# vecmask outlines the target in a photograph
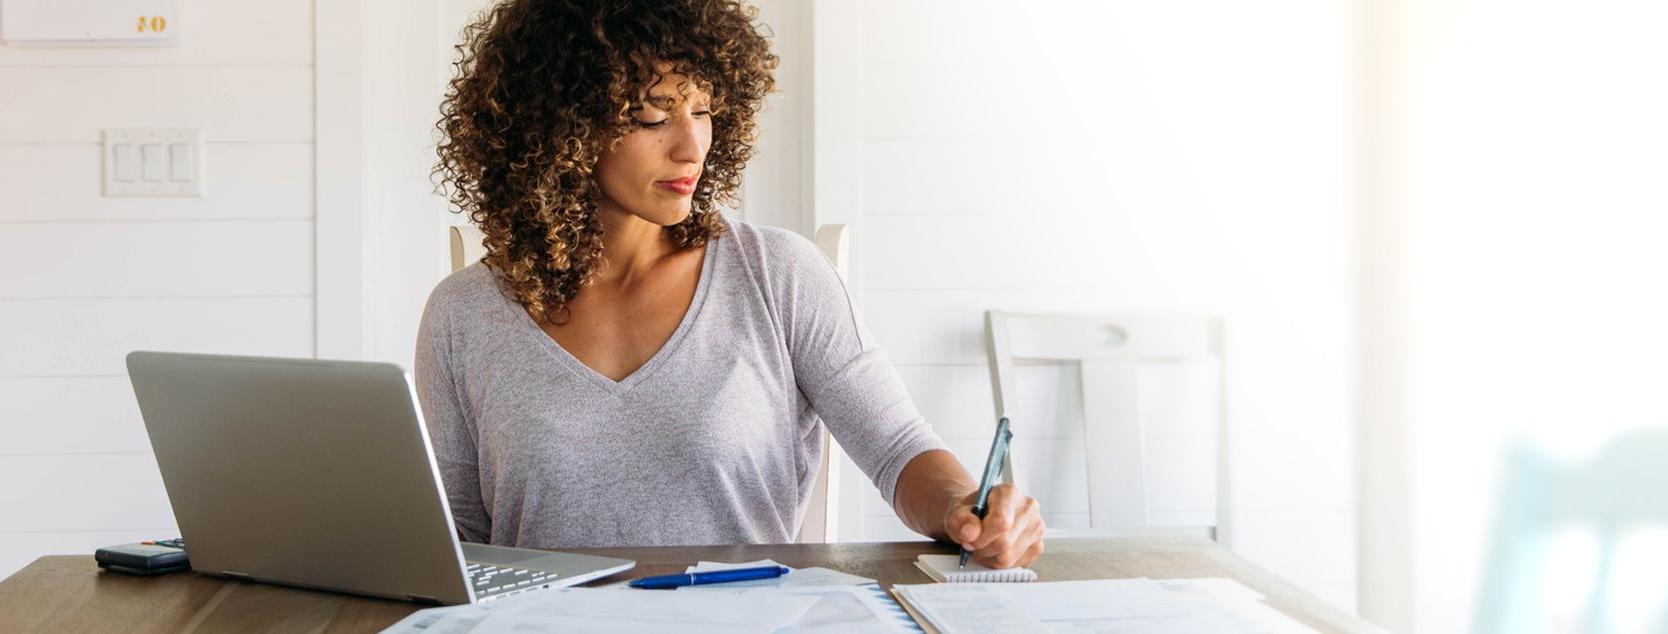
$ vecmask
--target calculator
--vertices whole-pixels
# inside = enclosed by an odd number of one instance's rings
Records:
[[[99,568],[113,572],[147,576],[158,575],[191,569],[182,537],[173,539],[153,540],[100,548],[95,551],[95,560]]]

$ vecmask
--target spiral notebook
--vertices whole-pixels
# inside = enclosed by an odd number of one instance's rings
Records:
[[[916,560],[915,565],[936,581],[951,583],[976,582],[1031,582],[1037,579],[1036,573],[1029,569],[1020,567],[1003,569],[990,569],[970,560],[966,568],[959,568],[959,555],[936,555],[922,554]]]

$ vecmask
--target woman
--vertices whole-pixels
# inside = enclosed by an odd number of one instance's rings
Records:
[[[459,532],[469,541],[542,548],[790,542],[802,521],[821,461],[825,424],[907,525],[923,535],[963,544],[987,567],[1025,565],[1041,554],[1043,525],[1036,502],[1007,484],[994,489],[983,520],[970,513],[977,485],[917,412],[892,367],[859,325],[841,280],[813,244],[793,233],[724,219],[714,201],[733,201],[777,60],[751,23],[757,12],[731,0],[613,1],[508,0],[467,28],[457,72],[442,108],[439,174],[449,196],[485,233],[486,257],[438,284],[421,320],[416,369],[419,394]]]

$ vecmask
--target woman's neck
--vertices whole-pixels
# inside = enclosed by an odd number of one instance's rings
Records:
[[[649,272],[667,255],[677,250],[663,227],[628,213],[605,213],[601,215],[602,227],[603,255],[608,265],[598,272],[595,282],[620,285],[631,284]]]

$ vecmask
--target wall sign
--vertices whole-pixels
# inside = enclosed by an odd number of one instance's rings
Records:
[[[13,46],[67,46],[71,47],[126,46],[171,46],[175,44],[178,25],[177,0],[0,0],[0,41]]]

